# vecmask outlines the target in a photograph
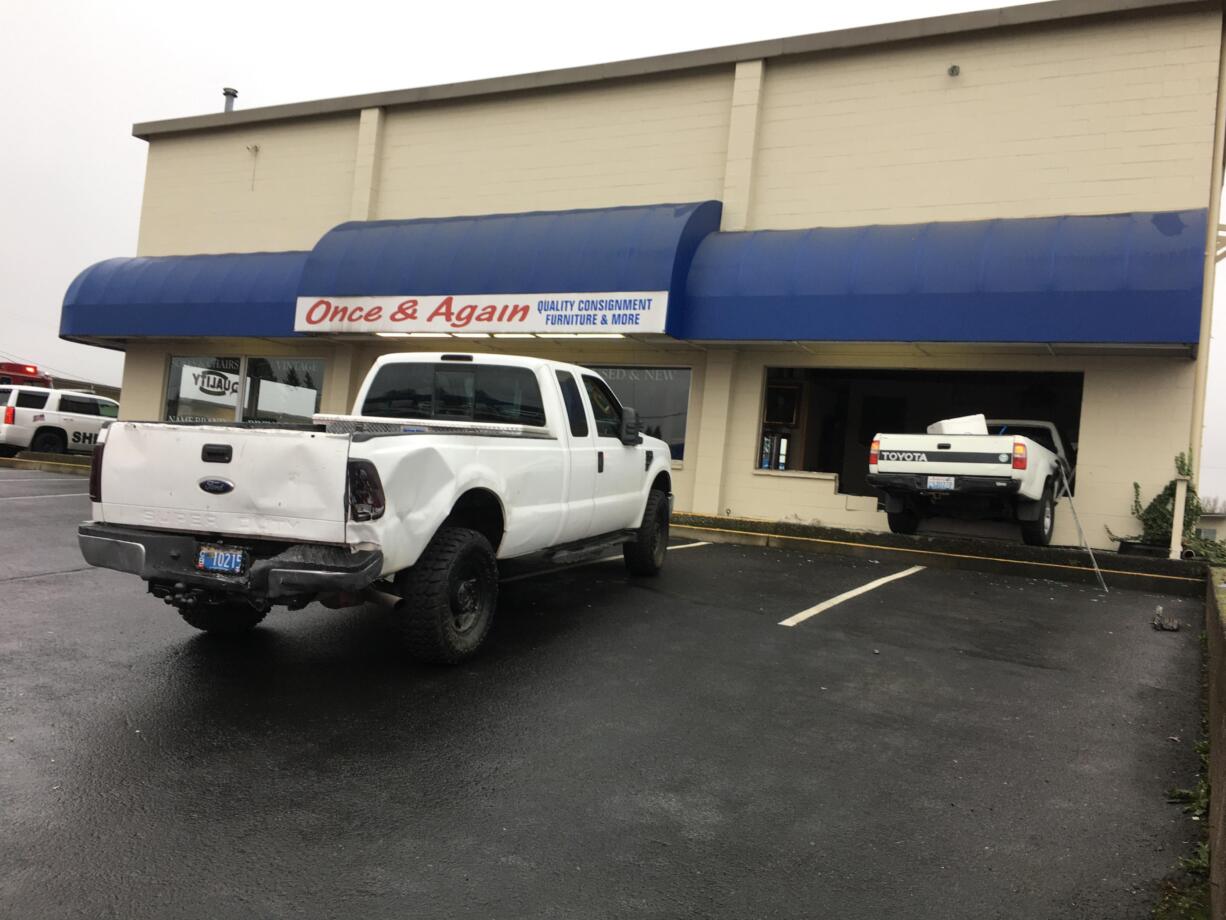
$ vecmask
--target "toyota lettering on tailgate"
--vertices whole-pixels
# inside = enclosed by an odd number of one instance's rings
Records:
[[[881,459],[885,461],[910,461],[929,462],[926,454],[922,452],[902,451],[893,451],[885,450],[880,452]]]

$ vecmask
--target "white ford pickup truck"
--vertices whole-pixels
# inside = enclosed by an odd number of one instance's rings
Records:
[[[1054,528],[1055,505],[1073,476],[1058,428],[1050,422],[1031,420],[987,420],[981,415],[935,422],[925,434],[876,434],[870,447],[868,483],[880,492],[879,508],[887,512],[890,528],[894,533],[913,534],[924,517],[985,517],[1019,521],[1024,542],[1031,545],[1049,545]]]
[[[353,416],[316,416],[310,426],[184,424],[116,421],[103,431],[95,455],[89,484],[93,519],[79,526],[79,545],[88,563],[140,575],[152,593],[178,608],[186,622],[204,631],[234,633],[251,629],[274,604],[298,609],[317,599],[330,607],[353,606],[369,598],[394,596],[398,624],[409,651],[422,660],[451,663],[473,654],[488,633],[499,593],[498,560],[536,555],[555,563],[578,561],[620,545],[631,574],[656,574],[664,562],[672,503],[669,446],[640,434],[636,411],[622,405],[599,375],[581,367],[532,358],[467,354],[397,354],[378,359],[359,390]]]

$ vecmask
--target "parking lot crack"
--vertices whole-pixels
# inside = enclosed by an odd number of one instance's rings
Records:
[[[70,574],[94,570],[92,566],[85,566],[66,570],[60,570],[23,575],[4,578],[0,578],[0,583],[4,583],[46,577],[50,576]]]

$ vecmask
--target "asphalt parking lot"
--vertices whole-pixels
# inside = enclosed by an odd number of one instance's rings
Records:
[[[918,570],[785,627],[780,622],[910,566],[727,545],[678,547],[658,579],[630,579],[616,561],[509,580],[486,654],[456,669],[417,668],[401,659],[381,610],[277,612],[240,645],[198,635],[131,577],[86,568],[76,551],[74,524],[89,514],[83,478],[0,469],[0,917],[528,917],[1147,918],[1157,882],[1185,851],[1196,830],[1163,793],[1193,780],[1201,603],[1116,590],[1106,600],[1088,587],[956,571]],[[1149,625],[1158,604],[1187,628],[1159,633]]]

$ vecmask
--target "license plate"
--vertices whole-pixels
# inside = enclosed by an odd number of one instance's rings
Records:
[[[932,491],[951,491],[955,489],[955,477],[951,476],[927,476],[927,488]]]
[[[197,568],[202,571],[235,575],[240,574],[244,571],[246,562],[246,554],[244,550],[226,547],[207,545],[200,545],[197,560]]]

